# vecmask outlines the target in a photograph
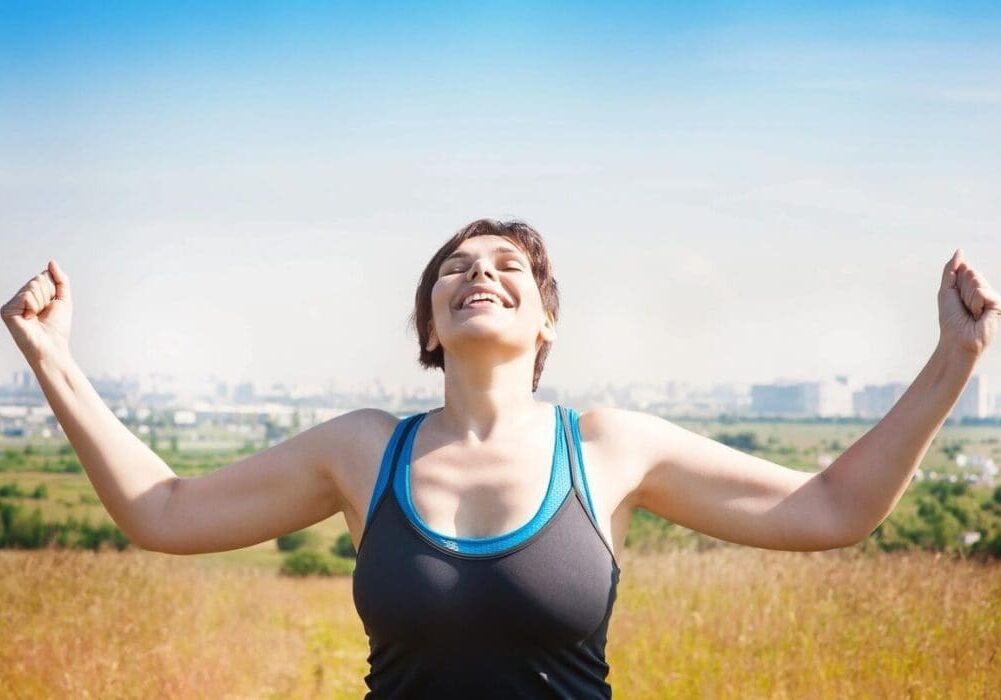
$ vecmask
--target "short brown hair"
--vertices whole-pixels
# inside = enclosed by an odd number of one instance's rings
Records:
[[[458,248],[463,241],[476,236],[495,235],[509,239],[523,251],[529,260],[534,278],[541,297],[544,310],[552,315],[554,324],[558,319],[559,311],[558,285],[554,276],[542,236],[528,224],[518,220],[500,221],[492,219],[481,219],[468,224],[457,232],[434,254],[422,273],[415,297],[415,306],[408,321],[417,333],[420,346],[419,362],[425,369],[438,368],[444,370],[444,355],[441,343],[432,352],[426,349],[429,338],[428,323],[432,320],[431,291],[438,278],[438,273],[443,260]],[[551,342],[545,341],[536,353],[532,389],[536,392],[545,361],[551,348]]]

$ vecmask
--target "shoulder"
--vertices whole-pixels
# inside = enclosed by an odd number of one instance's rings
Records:
[[[667,421],[654,415],[632,410],[613,407],[595,407],[579,414],[578,424],[582,441],[612,449],[621,449],[639,439]]]
[[[343,413],[322,423],[317,428],[323,433],[323,441],[327,447],[328,466],[335,481],[341,482],[355,465],[371,461],[372,455],[379,455],[402,419],[384,410],[375,408],[360,408]]]
[[[380,437],[388,432],[391,434],[402,419],[384,410],[375,408],[361,408],[345,412],[320,424],[329,432],[357,438]]]
[[[579,414],[578,424],[582,448],[588,453],[587,463],[594,465],[619,485],[624,493],[634,496],[653,465],[653,456],[657,451],[654,445],[663,445],[663,436],[673,425],[658,416],[628,409],[604,406],[590,409]]]
[[[361,408],[348,411],[318,424],[313,430],[318,431],[318,449],[322,451],[322,459],[328,478],[333,484],[340,509],[357,508],[359,494],[370,488],[377,475],[384,450],[402,419],[385,410],[373,408]]]

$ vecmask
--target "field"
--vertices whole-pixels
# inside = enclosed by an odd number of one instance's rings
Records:
[[[616,698],[710,697],[714,698],[1001,697],[1001,560],[982,561],[921,551],[884,553],[860,547],[820,553],[775,552],[724,545],[703,551],[627,549],[606,652]],[[284,556],[271,541],[238,551],[183,557],[140,551],[0,550],[0,697],[201,697],[264,698],[361,697],[367,668],[367,642],[351,598],[350,577],[292,579],[277,574]],[[64,442],[1,442],[0,486],[16,484],[23,496],[3,499],[41,510],[46,520],[72,518],[111,522],[84,473],[72,473],[74,456]],[[859,424],[679,423],[721,440],[753,434],[754,453],[790,467],[815,470],[822,455],[837,456],[870,427]],[[921,469],[957,473],[949,451],[1001,459],[997,427],[944,426],[926,456]],[[180,443],[180,451],[159,453],[181,475],[196,475],[222,466],[261,446],[205,451]],[[327,549],[346,528],[340,514],[310,528],[316,547]],[[45,498],[27,496],[44,485]]]
[[[920,553],[867,555],[854,550],[811,553],[789,553],[728,546],[708,551],[640,555],[627,551],[608,643],[609,679],[616,697],[809,698],[887,697],[892,698],[997,698],[1001,693],[1001,566]],[[350,577],[290,579],[268,570],[199,557],[182,557],[142,552],[41,551],[0,551],[0,697],[74,697],[359,698],[365,691],[367,643],[351,599]]]

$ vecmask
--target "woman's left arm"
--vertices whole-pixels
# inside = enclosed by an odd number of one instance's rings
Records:
[[[1001,297],[982,276],[966,263],[960,248],[945,266],[938,294],[940,336],[937,346],[921,372],[885,417],[834,461],[824,472],[837,512],[843,517],[846,529],[860,541],[874,530],[892,511],[909,485],[912,477],[938,431],[961,394],[978,360],[992,341],[1001,320]]]

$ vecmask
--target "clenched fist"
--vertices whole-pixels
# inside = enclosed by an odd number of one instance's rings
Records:
[[[69,278],[54,260],[50,260],[46,269],[27,282],[0,310],[0,314],[18,347],[30,363],[57,352],[68,351],[71,324],[72,306]]]
[[[1001,319],[1001,294],[994,290],[985,277],[969,266],[961,249],[957,249],[944,268],[938,296],[940,332],[940,343],[950,347],[954,347],[979,357],[992,342]]]

